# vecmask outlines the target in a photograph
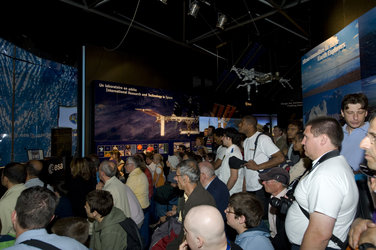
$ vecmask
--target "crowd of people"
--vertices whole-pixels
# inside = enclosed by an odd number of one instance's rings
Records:
[[[41,176],[43,161],[32,160],[25,163],[10,162],[2,171],[1,183],[7,189],[0,201],[0,248],[25,249],[32,247],[43,249],[253,249],[342,249],[349,247],[367,249],[376,246],[376,213],[364,204],[373,205],[375,200],[367,200],[376,190],[376,114],[371,114],[367,123],[368,100],[364,94],[349,94],[342,100],[341,113],[345,123],[342,127],[336,119],[325,116],[314,118],[307,122],[304,128],[301,121],[291,121],[285,129],[276,125],[272,131],[262,131],[255,117],[248,115],[243,117],[237,129],[208,127],[203,135],[196,138],[194,147],[190,150],[181,144],[172,155],[165,157],[155,152],[139,153],[123,158],[117,148],[113,150],[109,159],[100,162],[96,155],[73,158],[62,179],[53,181]]]

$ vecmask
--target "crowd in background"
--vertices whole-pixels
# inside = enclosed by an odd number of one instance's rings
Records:
[[[138,249],[137,243],[142,243],[142,249],[198,249],[204,246],[215,249],[225,248],[240,249],[290,249],[309,248],[317,244],[318,249],[338,249],[347,244],[345,240],[355,215],[365,217],[365,213],[356,213],[362,204],[358,203],[359,191],[367,177],[359,172],[359,164],[350,160],[355,151],[359,151],[359,145],[354,145],[350,155],[341,152],[351,133],[370,125],[365,121],[367,106],[363,95],[355,94],[345,98],[341,112],[346,122],[343,129],[335,119],[328,117],[315,118],[308,122],[304,129],[301,121],[290,121],[286,129],[279,126],[260,126],[254,116],[244,116],[237,129],[208,127],[204,132],[196,137],[191,149],[179,144],[172,155],[164,156],[156,152],[139,152],[129,156],[122,156],[120,151],[115,147],[107,158],[100,161],[97,155],[91,154],[84,157],[75,157],[65,166],[64,173],[57,178],[47,174],[46,162],[34,160],[23,163],[12,162],[6,165],[2,172],[2,184],[6,189],[0,201],[0,215],[1,229],[0,248],[9,247],[21,249],[33,235],[38,244],[65,244],[73,249]],[[31,213],[27,216],[27,199],[34,199],[30,204]],[[369,137],[369,133],[363,132],[362,141]],[[350,239],[351,244],[356,246],[358,242]],[[217,227],[218,231],[204,229]],[[321,228],[322,233],[317,231],[315,227]],[[357,123],[359,116],[364,120]]]

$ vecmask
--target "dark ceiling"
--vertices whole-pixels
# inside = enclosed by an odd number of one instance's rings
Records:
[[[149,44],[185,49],[200,53],[215,62],[213,90],[221,97],[225,98],[229,91],[243,97],[238,99],[245,100],[245,90],[236,88],[241,82],[230,69],[234,65],[240,68],[255,69],[261,72],[279,72],[280,76],[290,80],[293,90],[282,86],[277,80],[259,87],[257,98],[265,103],[265,97],[271,104],[276,103],[301,100],[300,57],[323,37],[315,35],[320,26],[317,21],[320,16],[318,9],[324,8],[328,1],[292,0],[196,0],[200,6],[197,18],[187,15],[193,0],[167,0],[167,5],[158,0],[10,0],[4,0],[1,7],[0,18],[2,25],[0,36],[43,57],[52,58],[61,62],[73,65],[79,62],[79,50],[81,45],[89,44],[104,47],[108,50],[124,50],[133,46],[145,47]],[[215,27],[220,13],[227,15],[227,21],[223,29]]]

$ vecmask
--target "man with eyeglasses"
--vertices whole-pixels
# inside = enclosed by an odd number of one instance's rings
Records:
[[[285,196],[288,190],[287,189],[290,179],[289,172],[282,168],[278,167],[276,168],[272,168],[269,172],[259,174],[260,180],[265,188],[265,191],[271,195],[267,209],[268,213],[268,218],[270,233],[270,238],[273,245],[275,249],[290,249],[291,247],[285,231],[285,222],[286,214],[280,211],[282,203],[279,203],[279,207],[275,207],[270,204],[270,200],[274,198],[280,200],[280,198]]]
[[[369,120],[370,124],[365,138],[360,142],[360,146],[365,152],[365,159],[367,160],[368,168],[361,167],[361,171],[367,174],[369,180],[368,182],[373,202],[376,201],[375,195],[376,189],[376,118],[376,113],[372,113]],[[370,219],[357,218],[353,223],[350,230],[349,235],[349,244],[354,248],[365,249],[369,248],[371,249],[375,249],[376,241],[376,216],[374,211],[372,220]]]
[[[192,160],[185,160],[177,165],[177,169],[175,179],[177,181],[179,189],[184,191],[184,197],[179,198],[178,204],[178,208],[177,213],[179,217],[178,221],[184,223],[187,213],[194,207],[201,205],[208,205],[216,207],[216,203],[214,199],[210,193],[201,185],[200,180],[200,170],[198,166],[196,161]],[[183,240],[184,234],[182,229],[177,237],[171,242],[167,245],[167,250],[174,250],[178,249]],[[171,210],[166,214],[169,216],[174,216]]]
[[[346,159],[356,175],[356,180],[360,180],[363,176],[362,174],[358,174],[359,172],[359,165],[364,162],[364,150],[359,147],[359,143],[365,136],[369,127],[369,123],[365,121],[367,114],[368,104],[368,100],[366,96],[362,93],[356,93],[352,94],[349,94],[344,97],[341,104],[341,115],[344,119],[346,123],[342,128],[344,133],[344,137],[341,148],[341,153]]]

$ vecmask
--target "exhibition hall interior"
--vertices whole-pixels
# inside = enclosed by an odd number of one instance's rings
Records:
[[[362,128],[369,125],[367,115],[376,110],[376,2],[368,0],[50,0],[3,0],[0,10],[0,144],[0,250],[3,234],[10,236],[9,245],[17,244],[15,233],[20,237],[16,200],[30,190],[22,191],[30,180],[38,179],[42,194],[47,188],[57,193],[55,218],[47,218],[47,233],[54,232],[55,222],[64,217],[81,217],[88,229],[81,249],[126,249],[123,241],[109,240],[109,246],[105,247],[97,226],[118,211],[122,220],[112,232],[128,232],[127,243],[131,243],[129,231],[118,230],[126,216],[131,222],[140,246],[127,249],[154,249],[153,244],[169,244],[183,237],[182,223],[189,216],[188,208],[192,196],[208,205],[217,204],[221,224],[209,228],[224,228],[222,234],[232,241],[239,232],[230,222],[230,214],[236,219],[242,218],[231,199],[239,193],[259,206],[260,217],[255,228],[270,226],[266,239],[271,248],[261,247],[254,249],[291,249],[273,241],[277,225],[269,226],[270,212],[269,197],[291,195],[302,178],[315,171],[317,166],[338,156],[342,157],[346,169],[329,173],[341,175],[347,171],[350,182],[339,182],[353,185],[352,194],[343,196],[364,215],[371,215],[376,206],[369,197],[366,174],[374,179],[376,175],[365,163],[375,156],[364,155],[363,149],[346,147],[341,144],[356,128],[365,130],[347,145],[359,145],[361,135],[373,145],[376,137]],[[152,237],[166,220],[178,224],[180,232],[166,242]],[[336,126],[319,139],[310,122],[322,117]],[[282,195],[267,191],[269,181],[280,184],[286,192]],[[93,208],[96,194],[107,209],[104,216]],[[350,93],[367,100],[368,104],[357,102],[342,103]],[[224,192],[208,193],[215,178],[222,183]],[[362,160],[353,164],[341,150],[346,148],[348,155],[359,155]],[[11,218],[2,211],[5,203],[16,209]],[[116,187],[127,195],[111,193],[110,183],[121,183]],[[19,194],[9,202],[10,190],[18,185]],[[316,155],[326,159],[317,161],[309,146],[320,152]],[[217,198],[227,199],[226,206],[219,208]],[[300,206],[291,196],[285,214],[292,204]],[[302,172],[291,178],[297,164]],[[300,246],[284,236],[284,243]],[[350,105],[357,105],[358,111],[353,114]],[[325,182],[324,186],[337,180],[337,176]],[[330,140],[330,150],[321,153]],[[185,204],[176,201],[186,195]],[[94,228],[89,234],[88,219]],[[345,115],[356,117],[350,123]],[[304,144],[312,134],[310,146]],[[307,211],[300,207],[310,222]],[[302,133],[307,122],[308,132]],[[341,236],[348,237],[346,229]],[[202,194],[193,193],[200,188]]]

